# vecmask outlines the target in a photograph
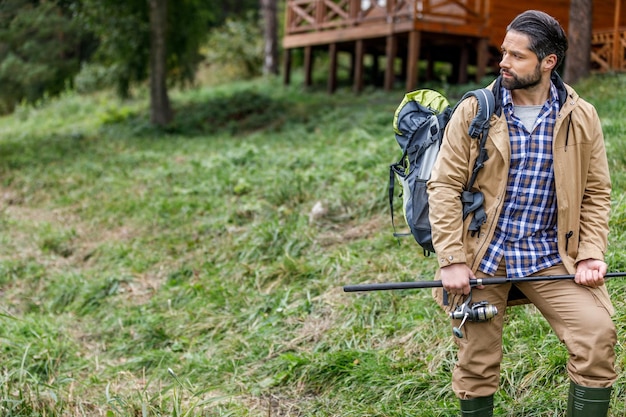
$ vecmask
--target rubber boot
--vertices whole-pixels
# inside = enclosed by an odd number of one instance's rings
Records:
[[[608,412],[612,388],[594,388],[586,387],[570,382],[568,401],[567,417],[606,417]]]
[[[486,397],[482,397],[470,399],[460,399],[461,415],[463,417],[493,417],[493,395]]]

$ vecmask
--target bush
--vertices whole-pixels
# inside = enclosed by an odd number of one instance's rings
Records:
[[[208,78],[208,83],[212,83],[240,79],[251,79],[262,74],[263,54],[263,37],[259,26],[250,15],[244,20],[228,20],[223,26],[212,31],[204,51],[205,57],[205,66],[201,72],[201,78]]]

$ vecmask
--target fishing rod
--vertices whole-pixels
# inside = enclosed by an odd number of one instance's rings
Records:
[[[489,320],[498,314],[498,310],[496,306],[490,304],[486,301],[472,303],[472,294],[471,290],[468,296],[461,305],[458,305],[449,315],[451,319],[461,320],[460,325],[453,327],[453,334],[458,338],[463,338],[462,328],[466,321],[475,322],[484,322]],[[443,287],[442,281],[438,280],[429,280],[425,281],[397,282],[350,285],[343,286],[345,292],[417,289],[428,288]],[[550,276],[514,277],[494,277],[474,279],[470,279],[470,286],[473,287],[484,285],[492,285],[510,283],[541,281],[570,280],[575,278],[575,275],[554,275]],[[604,278],[622,277],[626,276],[626,272],[605,273]],[[447,299],[447,294],[444,292],[444,299]]]
[[[427,280],[421,281],[379,283],[363,284],[347,285],[343,287],[344,292],[358,292],[371,291],[394,290],[419,289],[443,287],[442,281],[438,280]],[[535,276],[527,277],[493,277],[474,279],[470,279],[470,287],[485,285],[492,285],[510,283],[530,282],[537,281],[548,281],[574,279],[575,275],[570,275]],[[626,277],[626,272],[612,272],[604,275],[605,279],[609,278],[622,277]]]

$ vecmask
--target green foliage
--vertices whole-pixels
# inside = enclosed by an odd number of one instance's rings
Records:
[[[99,42],[94,61],[86,68],[81,80],[85,89],[114,81],[120,96],[127,97],[132,86],[147,80],[149,74],[150,34],[149,8],[145,0],[113,0],[105,2],[98,0],[80,0],[78,9],[77,21],[94,33]],[[208,30],[214,23],[217,18],[213,4],[200,0],[169,0],[167,7],[167,29],[166,34],[168,79],[172,85],[192,82],[201,59],[200,48],[207,36]],[[107,68],[103,75],[102,67]]]
[[[169,1],[167,18],[168,30],[167,34],[168,66],[172,83],[178,83],[182,85],[193,82],[199,65],[203,58],[200,50],[207,37],[207,31],[216,18],[216,10],[204,0]]]
[[[280,116],[282,112],[286,110],[288,104],[282,101],[277,101],[270,96],[253,90],[245,90],[235,93],[207,97],[205,101],[182,103],[177,108],[177,114],[173,123],[168,127],[168,131],[187,134],[212,133],[223,131],[236,135],[244,134],[257,129],[277,128],[285,122],[286,116]]]
[[[0,3],[0,84],[2,88],[0,95],[0,114],[12,111],[16,104],[24,101],[33,103],[47,95],[54,96],[64,90],[71,78],[79,71],[80,45],[83,38],[76,22],[71,19],[70,11],[56,2],[34,2],[30,0],[8,0]]]
[[[263,38],[261,28],[251,13],[246,19],[227,19],[223,26],[212,31],[206,44],[205,63],[208,68],[204,70],[210,72],[214,83],[221,81],[230,81],[238,79],[250,79],[261,75],[263,60]]]
[[[145,1],[136,0],[126,1],[110,1],[82,0],[79,4],[77,20],[95,34],[99,42],[95,57],[96,62],[101,63],[109,69],[110,76],[115,79],[118,92],[121,96],[128,96],[131,84],[145,80],[148,76],[149,50],[150,40],[148,7]]]
[[[80,70],[74,78],[74,89],[80,93],[91,93],[103,90],[109,88],[115,88],[117,80],[115,72],[110,68],[102,64],[92,63],[83,63]]]
[[[83,96],[67,92],[39,106],[20,105],[14,115],[0,119],[0,375],[0,414],[10,416],[254,416],[281,415],[324,416],[457,416],[459,407],[449,385],[456,352],[446,315],[436,306],[429,291],[403,291],[357,294],[342,293],[342,284],[430,279],[438,265],[407,239],[399,244],[392,236],[386,196],[388,164],[398,156],[391,127],[392,115],[404,92],[367,91],[355,97],[347,88],[332,95],[278,85],[276,80],[254,81],[173,93],[178,110],[172,130],[149,128],[145,98],[121,101],[106,92]],[[496,395],[496,415],[548,417],[563,413],[567,388],[566,351],[533,306],[507,309],[501,389]],[[626,208],[624,198],[624,100],[620,95],[626,76],[593,77],[578,90],[597,106],[604,127],[614,185],[610,248],[607,257],[611,271],[625,269]],[[614,302],[619,341],[626,335],[626,283],[617,279],[607,283]],[[612,416],[625,415],[626,394],[621,375],[612,400]],[[626,363],[626,353],[618,343],[617,364],[620,376]]]
[[[7,0],[0,3],[0,83],[3,87],[0,93],[0,114],[11,112],[20,103],[31,104],[56,95],[75,86],[79,92],[92,92],[107,88],[115,88],[121,97],[128,97],[133,86],[140,85],[149,77],[150,37],[149,6],[145,0],[58,0],[42,2],[31,0]],[[211,59],[219,59],[220,65],[211,67],[220,73],[227,72],[232,76],[248,78],[259,73],[262,64],[261,39],[258,24],[258,5],[256,1],[242,0],[235,1],[213,0],[209,2],[202,0],[169,0],[167,7],[166,51],[167,79],[169,86],[186,86],[194,82],[200,64],[205,58],[202,48],[212,28],[217,28],[231,18],[244,20],[227,21],[228,43],[221,39],[216,51],[211,51]],[[234,48],[228,56],[222,51],[226,46]],[[222,36],[224,31],[220,28],[214,37]],[[225,64],[224,57],[231,61]]]

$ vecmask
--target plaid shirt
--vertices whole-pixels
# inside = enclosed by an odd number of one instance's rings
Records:
[[[515,115],[510,91],[503,88],[503,110],[508,123],[511,151],[511,160],[504,204],[493,239],[478,269],[490,275],[494,275],[503,256],[506,262],[507,276],[512,277],[524,277],[561,262],[558,252],[556,222],[557,218],[552,151],[553,132],[557,115],[560,110],[556,88],[552,84],[550,97],[545,103],[539,113],[533,129],[530,133]]]

